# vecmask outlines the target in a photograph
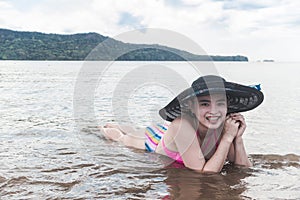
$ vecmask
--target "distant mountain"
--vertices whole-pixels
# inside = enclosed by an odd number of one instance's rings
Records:
[[[236,56],[217,56],[197,55],[184,51],[159,45],[133,44],[121,42],[108,37],[103,36],[97,33],[87,33],[66,35],[58,34],[48,34],[36,32],[23,32],[4,29],[0,29],[0,60],[86,60],[106,60],[151,61],[182,61],[186,60],[195,61],[248,61],[247,57],[238,55]]]

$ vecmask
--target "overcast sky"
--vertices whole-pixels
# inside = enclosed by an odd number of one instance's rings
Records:
[[[47,33],[61,33],[65,34],[89,32],[96,32],[105,36],[114,37],[128,31],[144,28],[162,28],[177,32],[184,35],[197,43],[210,55],[245,55],[252,61],[267,59],[273,59],[277,61],[300,61],[300,1],[295,0],[174,0],[0,0],[0,28],[24,31],[35,31]]]

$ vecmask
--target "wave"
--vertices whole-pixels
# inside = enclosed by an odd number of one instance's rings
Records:
[[[250,155],[254,164],[254,167],[258,167],[272,169],[281,169],[287,167],[293,167],[300,168],[300,156],[295,154],[278,155],[274,154],[265,154],[267,155],[261,154],[252,154],[254,155]]]

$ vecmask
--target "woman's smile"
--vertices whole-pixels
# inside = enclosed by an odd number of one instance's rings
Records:
[[[221,116],[219,115],[212,115],[214,116],[210,115],[208,116],[206,116],[206,120],[213,124],[219,123],[217,122],[220,120]]]

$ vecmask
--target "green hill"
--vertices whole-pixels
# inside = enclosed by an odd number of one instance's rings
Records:
[[[159,45],[134,44],[126,43],[109,38],[96,33],[87,33],[66,35],[58,34],[48,34],[36,32],[23,32],[4,29],[0,29],[0,60],[82,60],[86,59],[93,60],[119,60],[142,61],[181,61],[185,60],[196,61],[248,61],[248,58],[243,56],[216,56],[196,55],[180,50]]]

